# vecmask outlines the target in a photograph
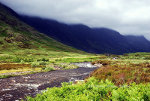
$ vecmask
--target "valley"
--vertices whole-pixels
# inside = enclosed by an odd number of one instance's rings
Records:
[[[150,41],[143,36],[135,36],[131,35],[125,36],[116,31],[112,29],[106,28],[92,28],[82,24],[67,24],[63,23],[50,19],[46,19],[38,17],[32,16],[22,15],[17,13],[10,8],[0,3],[0,101],[150,101]]]
[[[90,100],[99,101],[136,101],[140,100],[149,101],[150,95],[149,97],[150,86],[149,81],[150,83],[150,66],[149,53],[129,53],[131,54],[117,55],[111,55],[106,57],[108,58],[97,60],[91,63],[95,65],[99,67],[98,68],[94,70],[90,74],[84,81],[70,82],[64,82],[61,87],[58,87],[48,88],[41,93],[42,94],[37,94],[36,97],[27,96],[27,101],[35,101],[48,100],[53,101],[51,100],[62,101],[60,100],[75,101],[92,101]]]

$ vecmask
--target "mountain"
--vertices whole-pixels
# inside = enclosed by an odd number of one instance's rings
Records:
[[[136,49],[138,51],[143,52],[147,50],[148,52],[149,50],[150,41],[149,41],[143,36],[137,36],[127,35],[129,36],[125,36],[129,44],[134,45],[134,47],[133,45],[134,49]]]
[[[40,49],[43,47],[46,49],[55,51],[74,52],[82,52],[78,50],[80,50],[91,53],[107,53],[120,54],[132,52],[150,52],[150,42],[142,36],[124,36],[122,35],[118,32],[114,30],[106,28],[91,28],[87,26],[82,24],[78,24],[72,25],[59,22],[54,20],[41,18],[37,17],[27,16],[23,15],[19,15],[15,12],[9,8],[1,4],[0,5],[0,45],[0,49],[5,51],[14,49],[15,50],[19,48],[20,49]]]
[[[87,52],[94,53],[107,53],[120,54],[132,52],[150,52],[150,42],[142,36],[143,37],[133,36],[124,36],[122,35],[118,32],[114,30],[106,28],[91,28],[87,26],[81,24],[71,25],[58,22],[54,20],[40,18],[38,17],[25,16],[21,15],[20,16],[19,18],[23,21],[36,29],[41,32],[65,44],[76,48]]]
[[[0,48],[1,52],[15,52],[23,50],[31,51],[35,51],[44,50],[45,52],[50,51],[59,52],[70,52],[81,53],[85,53],[69,46],[63,44],[37,31],[33,28],[23,22],[19,19],[20,16],[11,9],[7,7],[0,3]]]

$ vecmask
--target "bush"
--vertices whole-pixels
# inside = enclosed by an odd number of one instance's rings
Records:
[[[113,100],[111,101],[150,101],[150,84],[142,84],[136,85],[134,82],[133,84],[129,86],[125,85],[122,87],[117,88],[116,90],[114,89],[111,94],[113,95],[109,98]]]
[[[99,81],[96,79],[92,77],[85,82],[79,82],[76,84],[68,83],[64,83],[63,82],[62,87],[58,88],[57,87],[51,88],[47,88],[47,90],[42,92],[42,94],[38,94],[35,98],[29,97],[27,97],[27,101],[149,101],[150,99],[150,84],[140,84],[138,85],[134,83],[130,86],[124,85],[120,87],[115,86],[113,83],[108,80],[103,81]]]
[[[100,80],[104,80],[108,79],[112,81],[117,85],[121,85],[127,83],[129,84],[135,82],[139,84],[140,83],[146,83],[150,82],[150,63],[140,63],[136,64],[132,63],[124,64],[119,64],[121,63],[118,64],[114,62],[111,62],[114,64],[110,64],[106,66],[101,67],[93,72],[92,72],[91,76],[93,76]]]

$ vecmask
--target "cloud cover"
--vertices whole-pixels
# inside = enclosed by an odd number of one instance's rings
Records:
[[[150,0],[0,0],[3,3],[10,7],[17,12],[21,14],[36,16],[53,19],[63,22],[72,24],[81,23],[87,25],[91,27],[105,27],[113,29],[118,31],[122,34],[127,35],[127,34],[138,35],[143,35],[149,39],[150,39],[150,8],[149,3],[150,5]]]

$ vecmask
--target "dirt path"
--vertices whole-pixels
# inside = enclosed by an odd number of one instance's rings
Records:
[[[81,67],[76,69],[66,70],[60,70],[48,72],[42,73],[33,74],[22,76],[13,77],[5,79],[0,79],[0,101],[17,101],[23,98],[28,95],[33,96],[34,96],[42,90],[46,89],[48,87],[60,86],[62,82],[66,82],[78,80],[82,80],[87,77],[88,77],[91,72],[97,68],[97,67],[92,65],[89,63],[79,63],[81,64],[76,63],[76,65],[81,66],[83,67]]]

